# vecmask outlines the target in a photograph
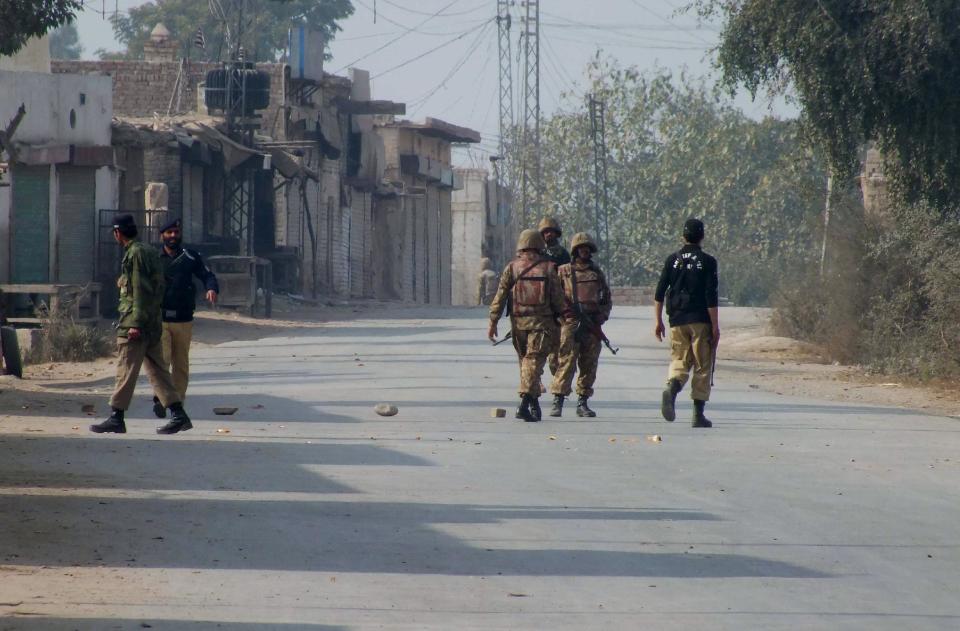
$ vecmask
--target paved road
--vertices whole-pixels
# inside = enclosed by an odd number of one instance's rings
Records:
[[[762,393],[729,373],[720,373],[708,431],[660,421],[657,400],[668,351],[652,339],[648,309],[617,309],[609,333],[623,348],[616,358],[604,353],[594,421],[567,416],[537,425],[488,417],[491,406],[513,406],[516,371],[512,349],[486,344],[482,311],[398,309],[392,319],[367,319],[254,342],[236,342],[197,352],[189,406],[198,427],[185,435],[158,438],[143,389],[127,435],[106,437],[71,431],[79,419],[33,418],[19,432],[0,436],[0,629],[307,629],[950,629],[960,628],[960,425],[954,420],[895,409],[845,405]],[[400,406],[398,417],[378,418],[371,409],[382,400]],[[240,407],[233,417],[213,417],[216,404]]]

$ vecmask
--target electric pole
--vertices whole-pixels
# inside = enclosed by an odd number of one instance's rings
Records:
[[[531,214],[536,217],[541,211],[541,196],[542,190],[541,177],[540,116],[540,0],[522,0],[521,5],[526,9],[522,19],[523,27],[524,82],[523,105],[524,110],[521,147],[521,176],[520,187],[522,214],[522,219],[525,225],[529,223]]]
[[[499,57],[499,154],[502,160],[507,158],[507,135],[513,133],[514,124],[513,101],[513,83],[510,32],[512,24],[510,9],[511,0],[497,0],[498,49]],[[506,184],[508,168],[499,168],[498,184],[502,186]]]
[[[610,275],[609,258],[608,197],[607,162],[607,149],[605,139],[605,103],[596,99],[594,94],[590,94],[588,98],[590,122],[594,157],[594,193],[595,231],[598,247],[602,253],[603,267]]]

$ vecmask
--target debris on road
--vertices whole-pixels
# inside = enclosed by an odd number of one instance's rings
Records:
[[[213,410],[214,414],[219,415],[233,415],[238,411],[238,407],[214,407]]]
[[[649,435],[645,438],[650,442],[662,442],[662,436],[658,435]]]
[[[226,428],[217,428],[216,433],[221,434],[226,434],[230,433],[230,430]]]
[[[506,410],[502,408],[491,408],[490,412],[490,416],[496,418],[502,418],[506,416]]]
[[[557,436],[553,435],[551,435],[547,437],[549,440],[553,440],[553,441],[557,440]]]
[[[396,406],[389,404],[382,403],[375,406],[374,410],[378,415],[383,416],[393,416],[398,413],[398,409]]]
[[[92,404],[84,404],[81,408],[82,412],[88,415],[95,415],[95,406]]]

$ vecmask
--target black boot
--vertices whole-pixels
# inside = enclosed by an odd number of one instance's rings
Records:
[[[535,400],[533,396],[524,394],[526,395],[521,395],[521,402],[516,413],[516,418],[524,420],[526,422],[536,422],[540,420],[533,414],[531,408],[532,404]]]
[[[675,421],[675,402],[677,395],[681,390],[682,386],[678,380],[674,379],[670,379],[667,384],[667,388],[662,392],[661,414],[666,421],[671,422]]]
[[[704,416],[705,401],[699,400],[694,400],[694,412],[693,416],[692,427],[699,428],[711,428],[713,423]]]
[[[589,407],[587,403],[589,397],[583,396],[579,396],[578,403],[576,412],[579,417],[589,417],[591,418],[596,416],[596,413],[591,409]]]
[[[156,417],[161,418],[165,418],[166,414],[166,409],[160,401],[158,397],[154,396],[153,401],[153,411]]]
[[[529,408],[530,412],[537,422],[542,420],[542,411],[539,402],[539,397],[531,397]]]
[[[180,403],[175,403],[169,406],[171,413],[171,420],[165,425],[155,430],[159,434],[174,434],[183,431],[187,431],[193,427],[189,417]]]
[[[564,395],[556,394],[554,397],[551,410],[549,414],[552,417],[561,417],[563,408],[564,400],[565,399]]]
[[[124,411],[113,407],[111,414],[108,419],[101,423],[92,425],[88,428],[95,433],[126,433],[126,428],[124,420]]]

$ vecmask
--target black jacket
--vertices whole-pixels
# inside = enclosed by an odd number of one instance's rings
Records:
[[[182,248],[178,254],[171,255],[161,246],[160,258],[165,278],[166,286],[163,302],[163,322],[192,322],[196,304],[193,276],[197,278],[204,284],[205,290],[219,292],[219,286],[215,275],[204,263],[200,254],[194,250],[187,248]]]
[[[678,251],[667,257],[656,289],[655,298],[656,302],[667,303],[670,327],[687,324],[700,323],[712,323],[707,309],[718,306],[718,265],[716,259],[703,251],[698,245],[686,244]],[[683,299],[678,300],[678,295],[684,295]],[[670,303],[675,303],[673,310]]]
[[[562,265],[567,264],[571,262],[571,257],[569,253],[558,240],[554,246],[547,246],[544,256],[553,263],[558,268]]]

